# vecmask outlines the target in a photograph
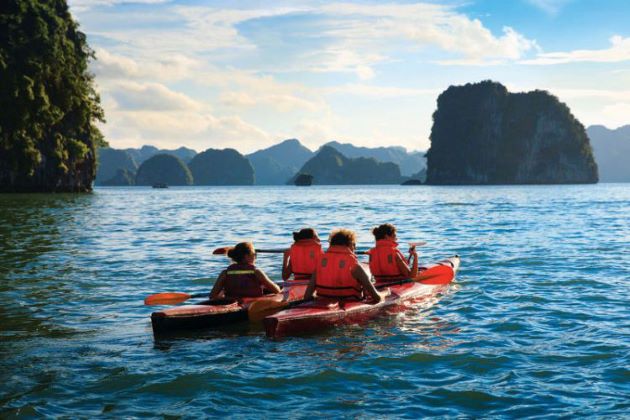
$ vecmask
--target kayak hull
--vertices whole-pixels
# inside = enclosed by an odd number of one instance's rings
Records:
[[[419,282],[405,280],[385,286],[377,286],[380,290],[389,289],[391,293],[378,304],[373,304],[363,301],[336,301],[328,299],[317,299],[279,312],[264,319],[266,335],[271,338],[279,338],[285,336],[301,335],[340,325],[362,323],[378,316],[384,312],[402,308],[407,304],[429,299],[446,290],[454,278],[459,267],[460,261],[459,257],[455,256],[428,267],[422,267],[419,278],[427,277]],[[430,276],[432,272],[440,271],[440,276],[444,276],[444,267],[448,267],[451,274],[444,277]],[[441,279],[440,284],[435,284],[437,279]]]
[[[295,285],[287,285],[282,293],[264,296],[257,298],[245,298],[237,300],[213,302],[208,300],[195,304],[178,306],[151,313],[151,322],[154,335],[165,335],[187,330],[206,329],[215,328],[231,324],[248,321],[248,308],[253,302],[261,300],[269,300],[280,301],[286,298],[291,302],[302,298],[307,287],[302,281]]]

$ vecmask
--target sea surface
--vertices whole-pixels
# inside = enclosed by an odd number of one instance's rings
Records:
[[[280,418],[351,417],[618,417],[630,417],[630,183],[562,186],[420,187],[380,186],[327,187],[149,188],[99,188],[87,195],[0,195],[0,418],[42,416],[173,417],[223,416]],[[459,253],[463,261],[456,282],[440,298],[370,322],[277,341],[266,339],[262,327],[248,324],[154,341],[149,316],[158,307],[143,306],[145,296],[162,291],[207,292],[228,261],[211,253],[214,248],[250,239],[260,248],[281,248],[291,244],[291,231],[312,225],[324,239],[333,227],[356,229],[362,249],[373,243],[369,228],[386,221],[396,224],[402,249],[408,241],[428,241],[419,251],[423,264]],[[274,279],[280,278],[280,255],[259,255],[258,264]]]

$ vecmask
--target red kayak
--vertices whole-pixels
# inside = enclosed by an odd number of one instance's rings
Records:
[[[151,319],[154,335],[160,335],[172,333],[183,330],[200,329],[217,327],[248,320],[248,308],[253,302],[264,300],[282,301],[286,297],[289,302],[293,302],[302,299],[307,287],[302,280],[293,285],[287,281],[282,293],[267,295],[261,297],[236,299],[230,300],[204,301],[198,304],[179,306],[151,313]]]
[[[454,256],[431,266],[423,267],[419,269],[418,281],[410,280],[405,280],[392,284],[377,287],[382,290],[389,288],[390,294],[378,304],[371,304],[365,301],[341,301],[326,299],[317,299],[279,312],[264,319],[264,324],[267,336],[273,338],[309,333],[329,327],[345,324],[359,323],[375,317],[386,310],[411,302],[423,300],[434,296],[446,290],[455,277],[460,264],[460,256]]]

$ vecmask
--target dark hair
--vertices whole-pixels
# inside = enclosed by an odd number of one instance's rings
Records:
[[[356,245],[356,234],[351,230],[341,228],[343,229],[336,229],[332,231],[329,238],[329,242],[331,246],[337,245],[340,246],[349,246]]]
[[[238,263],[242,263],[245,256],[255,254],[255,248],[251,242],[241,242],[234,247],[229,249],[227,254],[234,262]]]
[[[385,236],[390,235],[394,235],[396,232],[396,227],[393,225],[389,223],[384,223],[386,224],[381,224],[381,225],[372,229],[372,233],[375,237],[376,240],[380,240],[385,238]]]
[[[296,232],[293,232],[293,237],[295,242],[296,241],[304,239],[312,239],[317,238],[317,236],[316,231],[312,228],[303,228]]]

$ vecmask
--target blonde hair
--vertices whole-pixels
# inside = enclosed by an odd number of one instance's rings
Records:
[[[238,263],[242,263],[245,256],[250,255],[255,255],[255,248],[251,242],[240,242],[236,246],[229,249],[227,254],[234,262]]]

